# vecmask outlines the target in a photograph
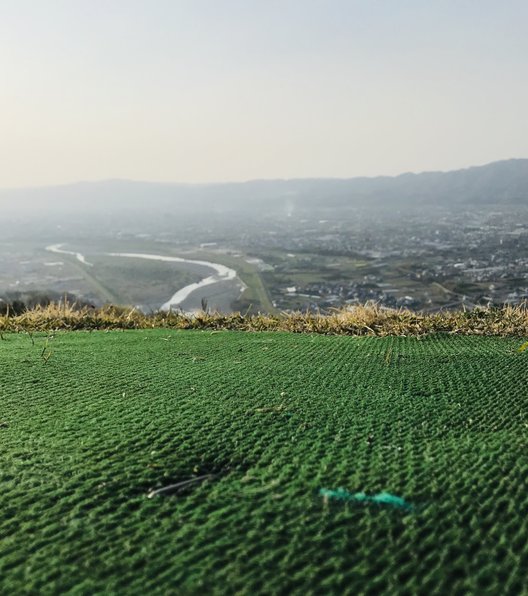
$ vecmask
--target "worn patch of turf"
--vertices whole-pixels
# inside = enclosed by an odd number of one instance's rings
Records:
[[[154,330],[150,331],[56,333],[54,337],[5,334],[0,344],[0,593],[289,593],[522,593],[528,591],[528,352],[517,351],[523,340],[484,337],[364,338],[285,334]],[[343,500],[321,497],[340,490],[334,494],[395,495],[410,507],[389,507],[381,497]],[[151,496],[154,490],[176,484],[176,489]]]

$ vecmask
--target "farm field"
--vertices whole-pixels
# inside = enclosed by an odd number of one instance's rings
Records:
[[[489,593],[516,594],[528,592],[528,492],[528,352],[517,351],[524,339],[468,336],[386,337],[352,337],[268,332],[153,330],[133,331],[59,332],[52,335],[3,333],[0,352],[0,594],[43,593],[183,593],[319,593]]]

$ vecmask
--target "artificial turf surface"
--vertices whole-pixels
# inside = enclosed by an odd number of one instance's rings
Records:
[[[278,333],[150,331],[56,333],[52,340],[8,333],[0,343],[0,593],[182,593],[451,593],[526,593],[528,589],[528,352],[516,352],[523,340],[480,337],[373,338],[332,337]],[[326,498],[318,491],[339,489],[373,495],[384,491],[406,500],[412,510],[366,500],[359,502]],[[211,476],[168,494],[148,499],[148,491],[203,475]]]

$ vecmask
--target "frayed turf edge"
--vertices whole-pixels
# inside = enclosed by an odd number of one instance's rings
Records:
[[[159,328],[219,330],[262,331],[280,331],[337,335],[372,336],[419,336],[441,333],[465,335],[483,335],[528,337],[528,305],[481,308],[471,310],[430,313],[415,312],[405,309],[388,309],[375,304],[338,309],[328,314],[304,313],[298,312],[275,315],[258,314],[252,315],[200,312],[192,316],[177,312],[160,312],[145,314],[133,308],[106,306],[98,309],[82,308],[62,303],[32,309],[16,316],[0,315],[0,337],[3,332],[30,332],[64,330],[144,329]]]

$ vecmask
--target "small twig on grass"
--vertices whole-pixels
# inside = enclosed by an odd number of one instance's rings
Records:
[[[44,364],[47,364],[48,361],[51,357],[53,353],[52,351],[48,351],[48,352],[42,354],[41,356],[44,362]]]
[[[187,486],[195,483],[200,482],[213,477],[214,475],[210,474],[206,474],[198,477],[193,478],[170,485],[154,490],[150,491],[147,495],[148,498],[152,498],[160,495],[169,494]]]
[[[45,344],[41,353],[41,357],[43,360],[45,365],[48,361],[50,359],[53,353],[53,352],[49,347],[49,343],[50,337],[49,334],[46,338],[46,340]],[[53,335],[51,338],[53,339]]]

